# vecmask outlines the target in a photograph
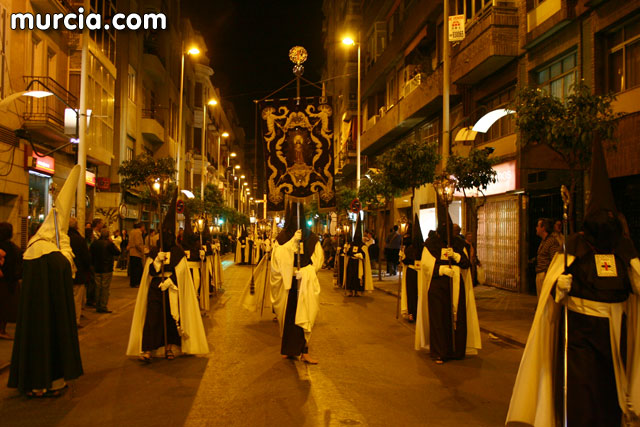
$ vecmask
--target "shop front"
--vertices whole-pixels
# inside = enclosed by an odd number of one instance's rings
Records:
[[[52,198],[49,189],[51,183],[52,177],[55,173],[55,158],[48,156],[38,156],[29,150],[25,150],[25,166],[29,175],[29,209],[27,229],[29,238],[34,235],[37,230],[44,221],[52,205]]]

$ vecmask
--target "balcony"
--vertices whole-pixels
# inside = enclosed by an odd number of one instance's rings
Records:
[[[442,68],[440,67],[430,75],[418,74],[406,84],[403,90],[404,96],[391,109],[385,110],[383,115],[374,116],[376,120],[371,120],[361,138],[361,149],[364,154],[375,154],[397,138],[424,120],[430,118],[442,109]],[[456,87],[452,86],[450,90],[451,103],[453,103],[459,95]]]
[[[33,7],[37,12],[49,14],[61,13],[64,14],[68,13],[72,10],[69,2],[65,0],[30,0]]]
[[[451,49],[451,82],[458,84],[474,84],[499,70],[508,63],[516,58],[519,52],[518,37],[518,7],[504,6],[493,6],[488,8],[467,25],[465,39],[457,46]]]
[[[338,155],[338,161],[337,170],[341,171],[344,176],[349,176],[355,173],[357,158],[356,160],[357,152],[357,147],[356,142],[349,139],[341,146]]]
[[[30,130],[33,135],[37,138],[65,143],[69,141],[69,136],[65,136],[64,131],[64,118],[65,110],[69,105],[73,108],[78,108],[78,101],[76,97],[67,90],[58,82],[50,77],[34,76],[23,76],[26,85],[34,81],[31,89],[36,90],[40,90],[53,92],[55,96],[49,96],[42,98],[25,97],[26,103],[25,113],[23,113],[24,127]]]
[[[163,144],[165,132],[164,125],[164,120],[160,108],[142,109],[142,116],[141,131],[144,137],[156,144]]]
[[[160,53],[160,49],[159,32],[153,31],[145,36],[143,46],[143,66],[149,77],[157,83],[164,84],[166,72],[164,59]]]

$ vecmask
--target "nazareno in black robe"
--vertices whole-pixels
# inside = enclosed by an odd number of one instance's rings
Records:
[[[352,243],[345,255],[345,260],[347,263],[345,285],[345,290],[360,292],[364,292],[365,269],[364,264],[367,255],[362,248],[363,244],[357,245],[359,244]],[[362,261],[362,277],[358,277],[360,265]],[[361,254],[363,259],[352,258],[356,254]]]
[[[567,406],[569,425],[620,426],[622,414],[619,404],[612,358],[609,319],[591,316],[568,310],[569,336],[567,378],[568,383]],[[636,256],[635,251],[628,240],[623,240],[613,252],[615,258],[618,277],[598,277],[596,270],[594,249],[581,234],[574,234],[567,240],[567,251],[577,257],[569,267],[567,272],[573,276],[570,296],[600,302],[613,303],[626,301],[632,289],[626,269],[630,258]],[[558,337],[558,352],[555,384],[556,414],[563,414],[563,344],[564,334],[560,333]],[[621,355],[624,361],[626,354],[625,315],[621,337]],[[560,316],[560,331],[564,331],[564,316]]]
[[[299,326],[295,324],[295,320],[298,300],[298,282],[294,273],[290,290],[289,288],[281,346],[281,354],[291,357],[295,357],[308,353],[308,349],[304,334],[304,330]],[[306,238],[302,238],[304,247],[303,252],[300,256],[300,268],[312,264],[311,257],[319,240],[316,234],[311,232]],[[298,266],[298,256],[294,256],[294,268]]]
[[[456,359],[461,359],[465,358],[467,335],[466,302],[465,288],[461,283],[458,303],[455,334],[455,351],[453,350],[452,333],[452,320],[451,316],[452,306],[451,287],[450,278],[439,274],[440,266],[449,266],[449,261],[440,260],[442,249],[447,247],[446,242],[435,232],[431,232],[424,245],[436,260],[428,294],[428,301],[430,332],[430,349],[432,358],[445,360]],[[458,263],[452,260],[452,265],[456,265],[463,269],[469,268],[470,264],[468,259],[464,253],[464,245],[461,239],[452,236],[452,248],[462,257]]]
[[[153,262],[149,264],[149,274],[152,277],[147,296],[147,308],[143,330],[142,341],[142,352],[152,351],[164,346],[163,305],[162,299],[165,299],[165,320],[167,327],[167,342],[177,346],[181,346],[181,338],[178,333],[176,323],[171,314],[168,292],[164,292],[158,287],[160,283],[167,279],[161,277],[161,272],[155,270]],[[171,273],[170,279],[177,285],[178,281],[175,272],[175,268],[184,256],[185,258],[185,253],[179,246],[175,245],[171,247],[169,264],[164,265],[164,274]],[[157,255],[157,248],[150,255],[154,260]]]
[[[407,309],[408,314],[412,316],[413,320],[417,319],[418,289],[418,271],[412,268],[406,268],[405,279],[406,287]],[[414,266],[416,258],[415,253],[416,251],[420,257],[422,246],[417,251],[415,250],[412,244],[405,249],[405,257],[402,264]]]
[[[24,393],[29,392],[34,389],[51,389],[53,381],[58,379],[71,380],[77,378],[83,374],[82,364],[79,347],[73,295],[73,283],[71,266],[67,258],[60,252],[52,252],[35,259],[25,260],[23,264],[23,277],[8,385]]]

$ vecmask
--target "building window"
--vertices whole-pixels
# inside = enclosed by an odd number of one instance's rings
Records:
[[[439,125],[439,119],[435,119],[422,125],[417,129],[416,134],[418,141],[424,143],[424,144],[439,143],[440,132]]]
[[[125,160],[126,161],[131,161],[134,157],[134,149],[130,147],[126,147]]]
[[[129,65],[128,76],[128,97],[130,101],[135,102],[136,82],[136,73],[134,69],[130,66]]]
[[[577,54],[574,52],[541,69],[536,72],[536,82],[539,88],[545,92],[552,95],[564,102],[570,93],[577,78]]]
[[[451,15],[465,15],[465,19],[468,21],[472,19],[478,15],[486,8],[493,4],[493,0],[457,0],[455,3],[455,13],[451,13]]]
[[[500,119],[490,127],[486,133],[479,133],[475,141],[479,144],[509,135],[515,133],[515,122],[513,114],[510,114]],[[515,87],[512,86],[487,99],[482,103],[486,108],[486,113],[500,108],[506,108],[513,98],[515,94]]]
[[[640,19],[636,19],[623,25],[607,35],[608,67],[608,90],[615,93],[630,89],[640,85]]]

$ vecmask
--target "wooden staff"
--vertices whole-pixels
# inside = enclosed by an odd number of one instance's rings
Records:
[[[168,339],[166,319],[166,300],[165,302],[166,291],[162,290],[162,295],[163,321],[164,341],[165,357],[167,357],[168,349]],[[160,242],[159,252],[163,251],[163,233],[162,226],[163,222],[162,209],[160,200],[160,196],[158,196],[158,204],[160,224],[159,242]],[[164,259],[161,263],[161,283],[165,280],[164,273]]]
[[[452,344],[452,350],[455,355],[456,352],[456,345],[455,334],[456,326],[454,310],[454,296],[453,298],[454,290],[453,277],[449,277],[450,284],[451,306],[451,322]],[[445,194],[446,225],[447,233],[447,247],[452,249],[451,242],[451,236],[449,220],[448,205],[448,201]],[[448,260],[449,268],[452,269],[452,262],[451,257],[447,256]]]
[[[567,377],[568,361],[568,308],[565,304],[564,311],[564,345],[563,364],[564,368],[563,383],[563,423],[565,427],[568,425],[567,406],[567,401],[568,381]],[[567,274],[567,254],[566,243],[568,236],[568,208],[570,201],[570,194],[566,186],[562,184],[561,189],[561,194],[563,201],[563,238],[564,269],[563,274]]]

